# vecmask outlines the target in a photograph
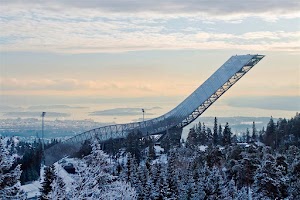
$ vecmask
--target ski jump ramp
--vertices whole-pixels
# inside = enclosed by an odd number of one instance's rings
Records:
[[[125,138],[128,133],[138,130],[141,138],[148,135],[165,134],[170,129],[175,127],[182,128],[194,121],[198,117],[221,96],[242,77],[265,56],[263,55],[249,55],[235,55],[230,58],[200,86],[182,102],[176,107],[167,113],[159,117],[149,120],[138,122],[123,124],[110,125],[97,128],[84,132],[51,147],[45,151],[46,164],[51,164],[63,157],[70,155],[74,152],[78,151],[82,143],[86,140],[91,140],[96,137],[101,141],[106,141],[110,139],[114,139]]]

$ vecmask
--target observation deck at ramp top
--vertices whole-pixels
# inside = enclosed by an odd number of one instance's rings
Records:
[[[182,102],[176,107],[167,113],[159,117],[149,120],[138,122],[123,124],[110,125],[93,129],[82,133],[51,147],[45,151],[45,156],[46,164],[51,164],[62,158],[73,154],[73,153],[78,151],[82,143],[86,140],[91,140],[96,137],[101,141],[106,141],[110,139],[115,139],[124,138],[131,132],[138,130],[141,138],[148,135],[165,134],[170,129],[175,127],[182,128],[194,121],[198,117],[223,94],[243,76],[265,56],[263,55],[249,55],[237,55],[230,58],[200,86]]]

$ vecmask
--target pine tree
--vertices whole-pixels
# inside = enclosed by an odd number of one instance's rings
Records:
[[[250,133],[248,127],[246,130],[246,142],[249,143],[250,141]]]
[[[269,123],[268,123],[265,135],[265,141],[264,139],[265,144],[269,146],[274,148],[276,143],[275,130],[275,125],[272,117],[271,116]]]
[[[137,169],[137,180],[138,180],[136,184],[135,185],[136,190],[138,195],[138,199],[144,199],[144,192],[143,192],[146,185],[147,179],[146,181],[146,176],[144,170],[145,172],[144,166],[139,166]]]
[[[97,139],[95,139],[93,143],[91,145],[92,149],[91,154],[88,155],[83,158],[83,159],[87,164],[88,166],[97,170],[102,171],[109,172],[112,167],[112,166],[108,161],[109,156],[102,151],[101,146],[101,145]]]
[[[238,183],[239,187],[245,186],[248,187],[252,185],[254,181],[254,177],[257,169],[259,167],[256,159],[252,158],[250,158],[247,156],[245,156],[240,162],[241,168],[238,174]]]
[[[248,193],[248,189],[245,187],[241,188],[239,191],[238,189],[238,192],[237,196],[235,200],[248,200],[249,198],[247,197],[249,197]]]
[[[135,172],[136,174],[136,167],[135,158],[130,154],[132,153],[127,153],[127,161],[123,170],[121,174],[122,181],[123,180],[127,182],[131,182],[129,183],[134,184],[136,181]]]
[[[188,193],[189,193],[188,182],[186,179],[181,179],[180,181],[179,179],[178,190],[178,197],[176,198],[181,199],[187,199]]]
[[[264,138],[265,132],[264,126],[260,132],[259,130],[259,140],[260,142],[264,142]]]
[[[205,165],[198,170],[199,176],[197,183],[196,181],[197,193],[198,199],[202,199],[209,198],[206,196],[207,186],[207,177],[208,177],[210,172],[209,171],[207,165]]]
[[[40,199],[43,200],[47,200],[48,198],[49,200],[48,195],[52,190],[52,184],[55,178],[56,178],[55,173],[55,169],[54,165],[50,165],[52,166],[45,167],[44,170],[44,175],[42,183],[41,182],[42,188],[40,190],[41,196],[40,194]]]
[[[75,156],[79,158],[83,158],[83,157],[88,155],[90,154],[92,149],[91,148],[91,142],[89,140],[85,140],[83,144],[81,146],[79,150],[75,155]]]
[[[206,129],[207,130],[205,125],[203,121],[202,130],[203,139],[202,144],[207,144],[208,140],[207,133]]]
[[[215,166],[216,166],[220,167],[221,165],[221,160],[223,159],[223,155],[221,151],[220,151],[218,147],[209,147],[207,150],[206,160],[207,166],[211,168]]]
[[[218,134],[219,144],[222,145],[223,145],[223,136],[222,132],[223,132],[221,124],[219,124]]]
[[[76,170],[75,180],[72,187],[68,193],[68,198],[71,199],[121,199],[123,195],[125,197],[122,199],[136,199],[136,193],[134,189],[129,185],[131,184],[121,181],[117,181],[116,178],[109,173],[111,170],[111,166],[108,162],[108,156],[101,150],[101,146],[97,140],[94,140],[94,142],[92,145],[92,150],[91,154],[73,164]]]
[[[261,166],[258,169],[256,174],[254,178],[254,182],[253,187],[254,192],[253,194],[255,198],[260,199],[267,197],[271,199],[284,199],[288,196],[287,193],[288,185],[287,187],[288,182],[288,178],[285,174],[285,170],[280,166],[276,166],[276,162],[274,157],[271,155],[265,152],[264,155],[264,159]]]
[[[204,189],[205,195],[205,199],[220,199],[222,195],[222,191],[226,190],[225,189],[224,180],[218,168],[214,167],[212,167],[214,168],[210,171],[208,176],[203,184],[204,184],[203,191]]]
[[[48,196],[49,198],[47,199],[58,200],[65,200],[67,199],[66,190],[65,184],[62,178],[58,176],[56,176],[51,185],[52,189],[49,193]]]
[[[127,135],[126,142],[126,151],[131,153],[136,159],[139,164],[141,157],[141,152],[140,148],[141,144],[139,137],[140,133],[138,132],[131,132]]]
[[[196,147],[197,143],[197,134],[194,128],[191,128],[188,135],[186,142],[187,146],[194,149]]]
[[[155,189],[152,178],[150,178],[152,177],[148,175],[146,179],[147,179],[146,186],[147,187],[145,187],[143,192],[145,193],[145,200],[148,199],[153,199],[157,194],[154,193]]]
[[[168,160],[167,177],[167,186],[168,184],[167,193],[167,197],[170,198],[176,198],[174,197],[178,196],[178,187],[177,182],[176,169],[175,162],[176,158],[175,153],[171,153]]]
[[[202,144],[203,140],[202,129],[201,121],[200,123],[199,121],[198,126],[196,125],[195,129],[197,136],[197,140],[196,144]]]
[[[227,122],[223,131],[223,144],[226,145],[230,145],[231,143],[231,130],[230,130],[228,122]]]
[[[101,190],[103,186],[108,184],[113,181],[113,177],[110,174],[106,173],[108,171],[109,165],[107,161],[108,156],[102,152],[100,145],[96,138],[92,144],[91,143],[92,149],[91,154],[85,157],[74,164],[76,171],[76,178],[75,176],[76,181],[73,182],[73,185],[68,195],[72,199],[99,198],[101,194]]]
[[[185,195],[187,196],[184,198],[188,200],[197,199],[197,189],[195,181],[191,172],[190,174],[189,172],[188,179],[186,186],[186,193]]]
[[[115,200],[119,199],[122,200],[135,200],[137,199],[137,195],[135,190],[131,187],[129,183],[124,182],[120,181],[114,181],[116,182],[112,182],[108,188],[102,190],[99,197],[97,198],[87,198],[90,199],[111,200]]]
[[[256,142],[257,140],[257,133],[255,125],[255,123],[253,120],[252,131],[252,141]]]
[[[278,132],[278,144],[280,144],[285,143],[290,141],[290,134],[288,132],[288,122],[285,118],[283,119],[280,118],[278,121],[277,134]]]
[[[294,146],[289,146],[289,147],[286,152],[285,154],[287,158],[287,162],[289,166],[292,166],[295,161],[300,160],[300,149],[298,147]]]
[[[207,133],[206,131],[207,137],[206,135],[207,141],[207,145],[209,145],[213,144],[213,136],[212,132],[210,128],[207,128]]]
[[[234,144],[238,143],[238,138],[236,134],[232,136],[231,140],[232,144]]]
[[[300,199],[300,161],[299,159],[295,159],[291,166],[290,180],[290,184],[288,190],[290,195],[290,199]]]
[[[7,148],[6,149],[4,144],[3,146],[2,137],[0,140],[0,199],[26,199],[26,195],[20,188],[20,179],[21,173],[20,164],[13,168],[15,160],[13,155],[10,155],[10,154]]]
[[[18,163],[20,163],[21,167],[22,173],[20,178],[21,184],[26,184],[24,183],[37,180],[40,176],[40,172],[42,155],[42,148],[41,143],[35,142],[33,144],[25,143],[24,144],[23,142],[18,145],[21,146],[21,150],[19,150],[19,154],[21,154],[23,158],[18,159]]]
[[[214,145],[217,145],[219,140],[218,135],[218,129],[217,118],[215,117],[214,121],[213,136],[213,141]]]
[[[154,164],[154,166],[153,164],[151,168],[152,170],[152,176],[150,177],[152,182],[153,186],[151,190],[151,198],[154,199],[158,199],[159,197],[159,178],[161,175],[161,164]]]
[[[300,146],[300,113],[297,112],[295,117],[293,118],[293,122],[290,122],[290,135],[291,135],[299,142],[295,143],[299,146]]]
[[[153,170],[152,177],[153,175],[153,182],[156,186],[157,182],[158,184],[159,178],[160,177],[162,172],[161,169],[162,171],[161,167],[162,167],[160,163],[157,163],[152,166]]]
[[[150,160],[154,160],[156,157],[156,155],[154,145],[154,140],[151,138],[149,146],[149,149],[148,156]]]
[[[225,184],[225,187],[222,187],[221,194],[221,198],[224,200],[232,200],[237,199],[238,195],[237,187],[235,186],[235,182],[232,180],[231,180]]]

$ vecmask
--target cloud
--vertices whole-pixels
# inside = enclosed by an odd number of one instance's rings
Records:
[[[230,106],[235,107],[241,107],[256,108],[270,110],[279,110],[294,111],[296,112],[300,111],[300,103],[299,105],[300,100],[300,96],[287,96],[283,97],[279,96],[260,96],[256,97],[241,97],[231,98],[224,101]]]
[[[23,80],[15,78],[3,78],[1,79],[0,80],[1,90],[46,90],[44,89],[51,90],[63,90],[61,91],[68,90],[72,90],[77,88],[81,86],[78,80],[74,79],[45,79],[27,80]]]
[[[85,109],[89,107],[78,106],[74,106],[62,105],[38,105],[36,106],[31,106],[26,109],[31,110],[45,110],[60,109]]]
[[[6,112],[8,113],[4,113],[3,116],[8,117],[39,117],[41,116],[41,112]],[[51,112],[47,112],[46,116],[49,117],[69,117],[72,116],[68,113]]]
[[[69,96],[61,95],[57,96],[53,95],[48,96],[42,95],[29,95],[28,93],[25,95],[2,95],[0,103],[1,106],[14,105],[23,105],[25,101],[30,103],[29,105],[49,104],[49,102],[56,104],[66,104],[70,105],[75,104],[77,105],[90,104],[96,105],[121,103],[124,104],[131,104],[137,105],[142,102],[159,102],[163,104],[174,105],[181,101],[185,97],[181,96],[159,96],[159,95],[148,97],[120,97],[120,96],[113,98],[105,98],[97,96],[84,96],[80,95],[76,96]],[[155,110],[154,108],[151,109]]]
[[[95,111],[89,114],[91,116],[133,116],[142,115],[142,108],[113,108],[115,109],[111,109],[105,110]],[[152,113],[144,112],[147,114],[145,115],[155,115]],[[146,110],[150,110],[152,109],[148,109]]]
[[[8,106],[6,105],[0,105],[0,112],[5,112],[20,111],[21,110],[22,111],[25,109],[21,107]]]
[[[3,0],[2,4],[6,5],[25,6],[32,7],[34,6],[57,10],[64,8],[69,8],[90,9],[116,13],[143,13],[147,12],[162,13],[178,13],[206,13],[214,15],[226,15],[236,13],[267,13],[265,12],[285,13],[298,12],[300,8],[300,3],[296,0],[270,0],[266,1],[254,0],[246,2],[238,0],[226,0],[228,1],[216,0],[213,1],[209,0],[184,0],[186,1],[178,0],[167,0],[163,1],[157,0],[148,1],[116,0],[88,1],[82,1],[60,0],[50,1],[46,3],[38,0],[34,0],[24,3],[19,1],[7,0]]]
[[[154,107],[153,107],[149,110],[153,110],[162,109],[162,107],[156,106]]]
[[[219,21],[242,24],[244,18],[256,16],[264,20],[275,21],[279,18],[299,18],[300,1],[272,0],[263,2],[258,0],[247,2],[235,0],[221,1],[197,1],[193,0],[181,1],[177,0],[173,1],[107,1],[103,1],[53,1],[43,4],[38,1],[22,2],[24,1],[2,1],[0,8],[0,24],[1,28],[0,39],[1,51],[22,51],[66,53],[84,53],[117,52],[147,50],[168,49],[219,49],[252,50],[257,49],[275,51],[287,50],[293,52],[299,52],[299,31],[256,31],[245,33],[226,33],[214,23]],[[201,30],[206,26],[199,27],[200,22],[209,23],[214,27],[215,31]],[[65,86],[72,86],[76,87],[76,83],[69,83]]]
[[[4,30],[13,30],[21,34],[26,33],[30,33],[29,39],[22,40],[17,43],[11,43],[2,45],[2,51],[40,51],[64,53],[85,53],[108,52],[120,52],[146,50],[168,50],[191,49],[207,50],[210,49],[214,50],[218,49],[253,50],[278,51],[282,48],[292,52],[299,52],[299,32],[285,32],[281,31],[279,35],[277,32],[251,32],[244,34],[235,34],[206,32],[186,33],[180,32],[167,34],[163,32],[155,33],[150,33],[146,30],[151,28],[150,26],[142,32],[123,32],[120,30],[112,30],[109,35],[100,32],[90,35],[88,28],[82,27],[83,34],[71,34],[80,28],[80,24],[73,30],[61,30],[54,28],[46,27],[42,30],[38,31],[33,31],[21,28],[15,28],[7,26]],[[76,87],[76,83],[69,79],[65,87]],[[62,22],[59,26],[66,26]],[[45,39],[51,35],[51,39]],[[8,38],[10,33],[6,33]],[[52,30],[47,32],[49,28]],[[67,38],[62,40],[61,38]]]
[[[0,78],[0,89],[3,91],[45,91],[57,91],[61,92],[68,91],[78,91],[82,90],[87,91],[113,91],[117,92],[139,91],[145,93],[153,92],[151,85],[139,82],[114,82],[110,81],[110,82],[102,80],[101,81],[95,80],[90,80],[68,79],[69,78],[63,79],[37,79],[29,80],[25,79],[9,78]]]

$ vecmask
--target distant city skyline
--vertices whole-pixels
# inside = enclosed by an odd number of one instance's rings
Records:
[[[89,112],[118,108],[134,108],[133,104],[150,108],[156,106],[163,107],[158,113],[165,111],[178,104],[202,83],[232,55],[239,54],[262,54],[267,56],[207,111],[207,115],[235,116],[239,115],[252,116],[272,115],[278,117],[292,117],[294,113],[300,110],[300,1],[271,0],[264,2],[256,0],[245,2],[235,0],[223,1],[178,1],[116,1],[70,1],[66,0],[43,3],[39,1],[9,1],[3,0],[0,4],[0,95],[0,106],[6,106],[7,111],[2,111],[2,115],[8,112],[13,112],[14,108],[23,107],[29,112],[28,106],[50,105],[87,106],[98,104],[98,109],[91,108]]]

